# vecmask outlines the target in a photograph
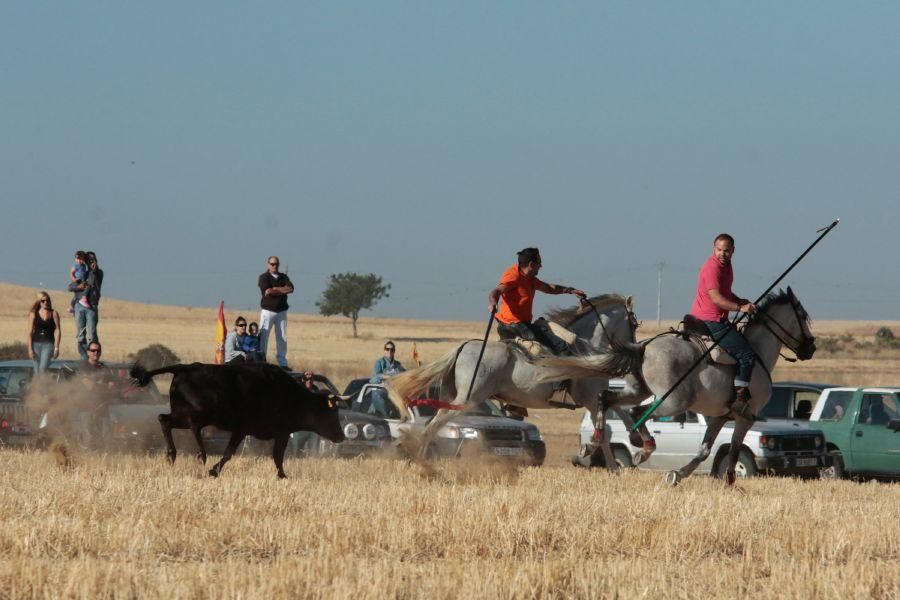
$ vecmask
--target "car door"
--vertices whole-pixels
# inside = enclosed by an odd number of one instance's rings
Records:
[[[663,417],[650,420],[647,426],[656,441],[656,449],[646,464],[647,468],[662,470],[676,469],[685,465],[698,451],[706,425],[700,423],[696,413],[689,411],[682,415],[671,417]]]
[[[888,428],[888,422],[893,419],[900,419],[900,404],[896,393],[872,392],[864,392],[859,411],[851,433],[851,451],[853,455],[854,471],[895,475],[900,475],[900,434]]]

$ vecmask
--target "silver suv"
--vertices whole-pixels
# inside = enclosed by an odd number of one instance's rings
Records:
[[[773,474],[818,477],[820,469],[830,466],[832,460],[826,451],[824,433],[804,422],[771,421],[755,422],[744,440],[735,469],[738,477],[747,477],[759,474]],[[661,471],[677,470],[686,464],[697,454],[706,430],[706,421],[704,416],[689,411],[676,417],[651,418],[645,423],[656,441],[656,450],[640,468]],[[616,461],[623,467],[634,466],[634,456],[641,448],[632,444],[631,434],[616,413],[610,409],[607,414],[606,434],[610,439]],[[722,477],[726,467],[724,459],[729,449],[733,432],[733,423],[727,423],[716,438],[709,457],[695,471]],[[588,452],[594,428],[587,411],[580,426],[580,437],[583,455]],[[614,379],[610,384],[610,389],[622,388],[623,382]],[[644,402],[651,403],[652,397]]]

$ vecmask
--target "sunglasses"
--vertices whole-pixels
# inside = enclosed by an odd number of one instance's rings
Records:
[[[40,300],[40,303],[49,303],[50,301],[50,300],[45,298]]]
[[[86,351],[89,353],[99,353],[102,351],[98,348],[93,348]]]
[[[274,262],[275,263],[272,262],[268,263],[271,266],[279,266],[280,263]]]
[[[244,323],[239,323],[241,324],[237,324],[236,327],[241,328],[246,327],[246,324]]]
[[[395,348],[393,347],[385,347],[384,350],[387,351],[391,352],[395,351]]]

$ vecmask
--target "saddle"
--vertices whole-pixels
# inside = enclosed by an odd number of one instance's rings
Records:
[[[711,346],[713,342],[711,334],[705,322],[690,314],[686,314],[683,318],[683,330],[679,334],[683,339],[694,342],[705,352]],[[716,346],[707,357],[707,363],[731,366],[736,365],[737,361],[720,346]]]
[[[514,343],[524,350],[527,355],[537,358],[542,355],[551,354],[553,350],[538,341],[517,337],[509,340],[503,340],[510,343]],[[555,335],[563,340],[571,347],[575,344],[577,338],[576,334],[563,326],[551,321],[548,321],[550,329]]]

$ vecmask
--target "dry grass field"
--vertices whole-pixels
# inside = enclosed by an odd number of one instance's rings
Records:
[[[277,481],[271,461],[240,457],[230,462],[220,479],[210,479],[186,451],[172,468],[159,456],[75,455],[73,467],[61,467],[53,453],[0,451],[6,482],[0,489],[0,598],[99,597],[221,598],[324,597],[332,598],[555,597],[785,597],[789,598],[900,597],[900,484],[755,479],[728,490],[719,481],[698,475],[675,489],[663,488],[658,474],[589,472],[566,466],[566,457],[577,449],[578,411],[539,411],[530,418],[544,431],[550,456],[544,468],[508,469],[491,462],[441,463],[437,478],[424,479],[412,464],[385,458],[361,460],[288,460],[288,480]],[[367,376],[387,337],[396,340],[401,360],[408,364],[414,341],[423,360],[431,360],[483,331],[483,323],[361,319],[359,339],[352,339],[348,320],[293,314],[289,324],[290,363],[323,372],[340,384],[356,376]],[[100,328],[106,360],[117,361],[151,343],[164,343],[187,361],[212,359],[216,310],[152,306],[103,299]],[[900,384],[898,352],[846,352],[795,364],[779,363],[775,377],[853,384]],[[25,338],[24,316],[36,290],[0,284],[0,345]],[[900,322],[815,322],[815,334],[871,339],[878,327],[887,325],[900,334]],[[73,319],[63,315],[63,357],[75,357]],[[66,309],[66,294],[52,293],[58,308]],[[639,337],[653,335],[652,323],[645,323]],[[242,313],[253,321],[255,310]]]

